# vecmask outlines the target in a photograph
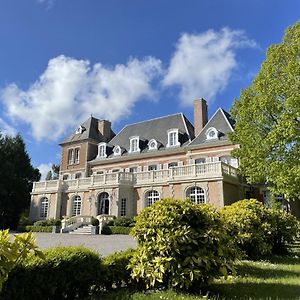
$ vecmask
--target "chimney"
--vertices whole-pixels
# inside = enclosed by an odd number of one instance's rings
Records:
[[[112,137],[111,122],[110,122],[106,120],[98,120],[98,129],[100,133],[101,133],[103,137],[103,141],[105,142],[109,142]]]
[[[205,99],[201,98],[202,99],[198,99],[194,100],[194,132],[195,136],[197,136],[208,121],[207,103]]]

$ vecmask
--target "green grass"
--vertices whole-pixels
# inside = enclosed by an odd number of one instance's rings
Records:
[[[229,277],[226,279],[215,280],[212,284],[208,286],[205,292],[206,296],[200,296],[176,293],[173,291],[137,292],[126,290],[121,290],[104,295],[92,299],[111,300],[141,300],[145,299],[150,300],[198,300],[203,299],[224,300],[235,299],[268,300],[283,299],[285,300],[300,299],[300,241],[293,246],[291,255],[285,256],[277,256],[273,257],[268,260],[254,261],[249,261],[245,260],[237,263],[237,275]]]

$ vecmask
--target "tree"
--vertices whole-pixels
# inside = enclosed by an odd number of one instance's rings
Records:
[[[55,165],[57,164],[52,164],[52,180],[55,180],[59,178],[60,165],[59,164]]]
[[[46,181],[52,180],[52,172],[53,171],[49,170],[45,178]]]
[[[0,214],[0,228],[16,228],[21,214],[26,208],[29,208],[30,202],[30,193],[32,189],[32,182],[40,180],[40,172],[31,165],[29,157],[25,149],[24,143],[20,135],[13,137],[5,136],[4,138],[0,133]]]
[[[232,153],[240,159],[240,170],[249,183],[266,183],[272,192],[283,194],[289,199],[300,198],[300,82],[300,21],[295,24],[288,28],[281,43],[270,47],[267,51],[267,56],[251,86],[242,91],[239,99],[235,101],[231,112],[236,121],[235,132],[231,134],[231,140],[241,146]]]

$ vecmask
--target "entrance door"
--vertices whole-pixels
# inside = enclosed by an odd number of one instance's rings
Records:
[[[105,192],[102,192],[98,197],[98,215],[105,214],[109,215],[109,194]]]

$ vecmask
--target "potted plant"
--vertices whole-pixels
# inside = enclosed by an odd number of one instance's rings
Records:
[[[91,221],[91,234],[96,235],[94,234],[99,234],[99,221],[98,219],[93,217]]]

